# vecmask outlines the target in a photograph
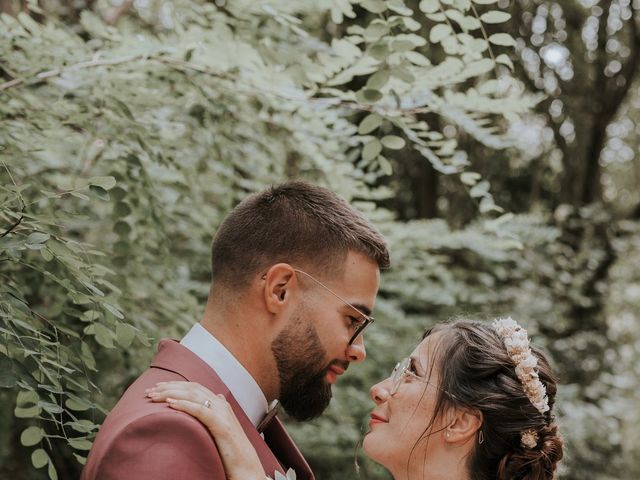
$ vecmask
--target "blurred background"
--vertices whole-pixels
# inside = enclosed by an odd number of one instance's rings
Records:
[[[335,388],[332,405],[323,417],[307,424],[287,423],[320,480],[390,478],[386,472],[365,459],[358,449],[372,404],[367,391],[413,348],[425,327],[458,316],[482,319],[511,315],[527,328],[534,343],[545,347],[561,380],[556,412],[567,444],[559,479],[640,479],[640,157],[640,0],[329,0],[208,2],[191,0],[0,0],[0,426],[0,478],[26,479],[77,478],[100,423],[127,385],[146,368],[160,337],[180,338],[201,315],[209,286],[209,246],[220,220],[245,195],[287,178],[303,178],[334,189],[367,214],[390,241],[393,267],[383,274],[374,327],[367,331],[368,362],[352,369]]]

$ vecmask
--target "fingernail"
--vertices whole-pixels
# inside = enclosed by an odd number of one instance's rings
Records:
[[[167,398],[166,401],[166,402],[170,404],[174,404],[176,401],[176,400],[171,398]]]

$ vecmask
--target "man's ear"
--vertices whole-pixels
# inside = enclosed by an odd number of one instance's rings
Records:
[[[451,443],[465,443],[470,440],[475,440],[476,436],[482,425],[483,419],[482,411],[468,408],[461,408],[457,407],[453,413],[453,418],[446,428],[444,433],[445,441]]]
[[[286,263],[279,263],[270,267],[268,271],[263,275],[262,280],[264,283],[263,288],[263,292],[265,304],[269,312],[275,314],[279,313],[287,307],[291,295],[292,287],[296,285],[297,279],[293,267]]]

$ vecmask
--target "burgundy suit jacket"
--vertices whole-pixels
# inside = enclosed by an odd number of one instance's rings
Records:
[[[198,382],[215,393],[225,395],[250,441],[255,449],[267,475],[273,477],[276,470],[283,472],[290,468],[295,469],[298,480],[314,480],[314,476],[305,460],[287,433],[279,419],[275,418],[266,429],[262,438],[228,389],[211,367],[185,347],[173,340],[164,339],[160,342],[158,352],[150,366],[127,390],[105,420],[95,440],[82,473],[81,480],[110,480],[123,479],[150,480],[222,480],[227,478],[216,445],[207,428],[196,419],[185,413],[174,410],[164,403],[153,403],[145,396],[145,389],[153,387],[157,382],[183,380]]]

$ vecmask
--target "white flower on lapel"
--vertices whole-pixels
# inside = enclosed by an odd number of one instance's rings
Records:
[[[266,477],[267,480],[291,480],[296,480],[296,474],[294,470],[293,469],[289,469],[286,474],[286,476],[281,473],[278,471],[275,472],[275,476],[274,479],[270,477]]]

